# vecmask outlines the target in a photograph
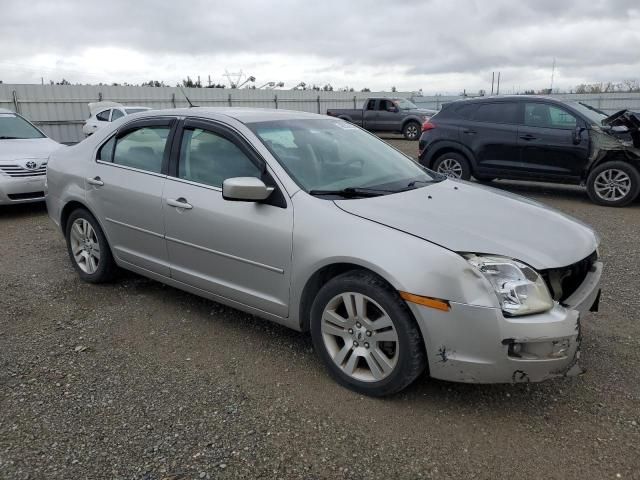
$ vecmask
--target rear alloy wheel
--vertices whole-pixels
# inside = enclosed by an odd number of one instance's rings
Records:
[[[116,268],[107,240],[98,223],[90,213],[82,208],[71,213],[67,222],[66,231],[67,244],[69,256],[75,268],[82,280],[92,283],[99,283],[111,280],[115,273]]]
[[[449,152],[442,155],[435,160],[433,164],[433,170],[450,178],[456,179],[469,180],[471,176],[469,165],[466,159],[461,154],[454,152]]]
[[[375,396],[387,395],[400,391],[412,382],[424,370],[426,362],[422,337],[408,307],[395,291],[379,278],[368,272],[357,271],[347,273],[334,278],[320,290],[312,307],[311,318],[311,330],[314,346],[332,375],[340,384],[360,393]]]
[[[421,131],[421,127],[418,123],[414,122],[408,122],[404,127],[402,132],[404,136],[407,140],[414,141],[419,139]]]
[[[634,167],[627,163],[622,161],[615,161],[601,164],[592,171],[587,180],[587,190],[591,200],[600,205],[621,207],[631,203],[638,195],[640,191],[640,174]]]

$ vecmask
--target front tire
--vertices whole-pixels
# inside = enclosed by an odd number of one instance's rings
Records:
[[[352,271],[338,276],[326,283],[318,293],[311,308],[311,332],[314,348],[334,379],[340,384],[359,393],[371,396],[384,396],[398,392],[410,385],[424,370],[426,365],[426,354],[423,340],[417,325],[408,307],[395,291],[376,275],[362,271]]]
[[[632,202],[637,198],[640,191],[640,174],[636,168],[626,162],[620,161],[604,162],[592,170],[587,179],[587,191],[590,198],[594,203],[605,206],[622,207],[627,205]]]
[[[114,278],[116,271],[116,266],[112,256],[111,251],[105,236],[96,219],[86,209],[77,209],[71,213],[67,221],[65,234],[67,242],[68,253],[72,263],[82,280],[91,283],[101,283],[110,281]]]
[[[407,140],[414,141],[418,140],[420,136],[421,132],[421,125],[416,122],[408,122],[403,128],[402,133]]]
[[[471,177],[471,170],[467,159],[461,154],[454,152],[448,152],[439,156],[433,163],[433,170],[450,178],[456,179],[469,180]]]

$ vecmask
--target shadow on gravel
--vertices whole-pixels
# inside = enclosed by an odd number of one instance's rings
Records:
[[[10,220],[30,216],[40,215],[47,212],[45,202],[36,202],[34,203],[30,203],[11,205],[4,205],[0,206],[0,220]]]
[[[284,347],[294,361],[291,367],[292,375],[306,378],[305,393],[298,392],[297,396],[314,398],[320,392],[336,401],[352,402],[364,397],[339,386],[332,380],[314,351],[310,336],[209,300],[161,284],[129,272],[123,272],[115,285],[133,292],[163,299],[173,303],[181,309],[195,315],[203,336],[214,335],[215,325],[223,325],[231,337],[237,336],[252,337],[251,344],[258,344],[263,340],[273,343],[273,348],[261,350],[261,361],[274,363],[280,360]],[[544,409],[551,403],[557,402],[559,397],[564,397],[568,402],[573,396],[572,391],[583,383],[580,378],[560,379],[534,384],[496,384],[490,385],[454,383],[431,379],[423,374],[410,387],[396,395],[380,399],[368,399],[383,409],[390,408],[399,413],[406,409],[438,412],[519,411],[530,415],[531,408]]]

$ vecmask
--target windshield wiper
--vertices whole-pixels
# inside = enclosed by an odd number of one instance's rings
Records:
[[[407,188],[412,188],[416,186],[416,184],[421,183],[426,184],[437,183],[443,180],[445,178],[433,178],[435,179],[425,180],[416,180],[412,181],[407,184]]]
[[[311,190],[307,193],[311,195],[316,196],[333,195],[347,198],[366,197],[374,197],[384,195],[390,193],[395,193],[395,192],[387,190],[364,188],[348,187],[340,190]]]

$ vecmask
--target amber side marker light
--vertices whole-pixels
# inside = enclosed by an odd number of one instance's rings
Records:
[[[447,312],[451,309],[450,305],[448,301],[430,297],[421,296],[405,292],[399,291],[401,298],[409,302],[443,311]]]

